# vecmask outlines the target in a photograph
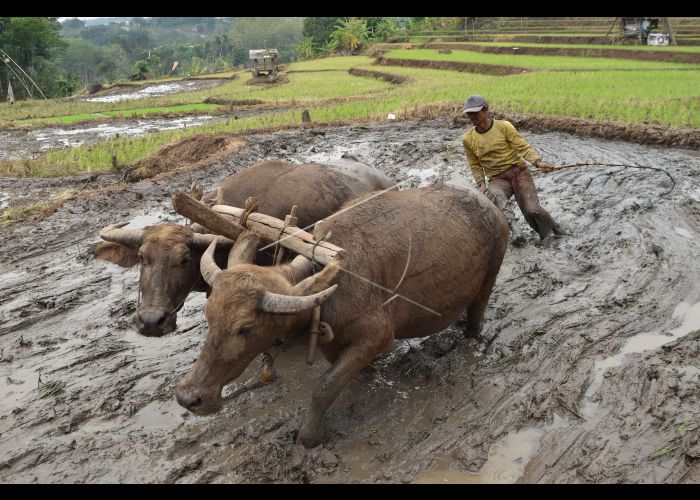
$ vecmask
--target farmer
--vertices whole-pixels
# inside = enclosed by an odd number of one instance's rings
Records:
[[[466,100],[463,112],[475,126],[461,136],[470,169],[480,191],[486,195],[506,216],[513,235],[513,244],[520,245],[526,241],[515,222],[512,209],[506,209],[507,203],[513,194],[527,222],[539,234],[541,241],[551,234],[558,235],[567,234],[540,205],[534,182],[523,159],[529,162],[545,173],[554,170],[554,165],[541,161],[538,154],[525,140],[509,121],[493,119],[488,113],[489,107],[487,101],[481,95],[471,95]]]

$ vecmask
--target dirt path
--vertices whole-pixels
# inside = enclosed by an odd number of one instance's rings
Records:
[[[541,244],[523,220],[519,222],[530,241],[524,248],[509,248],[487,311],[481,340],[463,340],[458,324],[430,338],[399,343],[351,382],[327,414],[325,444],[310,451],[293,443],[308,405],[313,382],[328,365],[322,361],[307,369],[302,348],[287,347],[275,362],[280,378],[276,383],[241,392],[212,417],[193,417],[173,400],[173,387],[195,360],[206,334],[202,293],[189,298],[179,316],[177,332],[164,339],[140,338],[129,329],[136,302],[138,272],[96,262],[88,255],[100,227],[123,218],[145,223],[183,220],[170,207],[170,193],[197,180],[206,187],[258,160],[273,157],[295,161],[324,160],[348,151],[399,181],[411,176],[417,183],[446,178],[466,170],[459,138],[462,130],[446,118],[420,122],[287,131],[247,136],[251,144],[207,169],[131,184],[117,194],[106,193],[73,201],[40,224],[13,228],[0,247],[0,476],[2,482],[565,482],[698,482],[700,383],[700,307],[700,157],[694,152],[552,133],[523,132],[546,159],[556,163],[594,162],[638,164],[666,168],[677,183],[673,191],[668,177],[655,171],[594,167],[571,169],[536,177],[543,204],[573,235]],[[258,360],[224,394],[243,388],[257,376]],[[12,189],[34,189],[39,180],[14,179]]]

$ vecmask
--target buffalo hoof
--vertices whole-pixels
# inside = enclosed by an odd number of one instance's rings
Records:
[[[516,247],[522,247],[526,245],[527,241],[525,237],[521,235],[514,237],[511,241],[513,246]]]
[[[469,325],[469,324],[463,329],[463,333],[465,338],[478,338],[481,332],[482,328],[482,324],[480,323],[477,325]]]
[[[306,448],[314,448],[322,443],[322,432],[317,426],[312,430],[305,426],[299,431],[297,438],[297,443],[300,444]]]

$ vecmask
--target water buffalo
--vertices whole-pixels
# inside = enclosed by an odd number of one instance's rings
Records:
[[[102,238],[109,241],[95,245],[93,253],[97,259],[105,260],[124,267],[131,267],[141,262],[139,303],[134,319],[139,333],[148,336],[163,336],[175,330],[177,313],[191,291],[208,291],[209,287],[201,278],[199,263],[202,253],[215,236],[195,233],[190,227],[174,224],[163,224],[140,229],[122,229],[113,225],[101,231]],[[344,202],[367,191],[391,187],[392,181],[376,169],[355,161],[343,158],[341,170],[332,165],[310,164],[300,165],[271,160],[260,162],[227,178],[219,185],[223,190],[222,203],[242,207],[249,196],[255,196],[259,204],[257,211],[283,220],[295,203],[298,207],[298,227],[306,227],[336,211]],[[216,190],[202,200],[212,202]]]
[[[321,419],[344,385],[380,352],[389,349],[395,340],[430,335],[450,325],[466,310],[468,335],[477,333],[508,244],[508,225],[502,213],[484,196],[472,188],[464,191],[442,186],[362,196],[360,203],[329,218],[315,227],[316,238],[329,233],[327,240],[348,251],[342,261],[333,261],[317,274],[292,283],[277,267],[256,266],[243,259],[232,259],[227,270],[220,270],[211,257],[216,241],[211,245],[201,260],[202,273],[213,287],[204,309],[210,331],[198,359],[176,388],[176,397],[180,405],[197,414],[206,414],[220,408],[222,386],[237,378],[257,354],[268,349],[278,338],[288,341],[305,339],[314,306],[321,303],[321,319],[332,327],[335,336],[331,342],[321,346],[323,354],[332,365],[313,390],[310,413],[298,435],[298,441],[309,448],[319,444],[322,436]],[[255,237],[243,233],[235,245],[255,247]]]

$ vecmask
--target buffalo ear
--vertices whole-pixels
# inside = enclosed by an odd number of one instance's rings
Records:
[[[137,264],[138,260],[138,248],[129,247],[118,243],[110,242],[100,242],[94,246],[92,252],[96,259],[107,261],[125,268],[130,268]]]
[[[324,267],[322,271],[303,280],[293,287],[294,293],[296,295],[311,295],[325,290],[331,286],[341,268],[341,262],[334,260]]]

